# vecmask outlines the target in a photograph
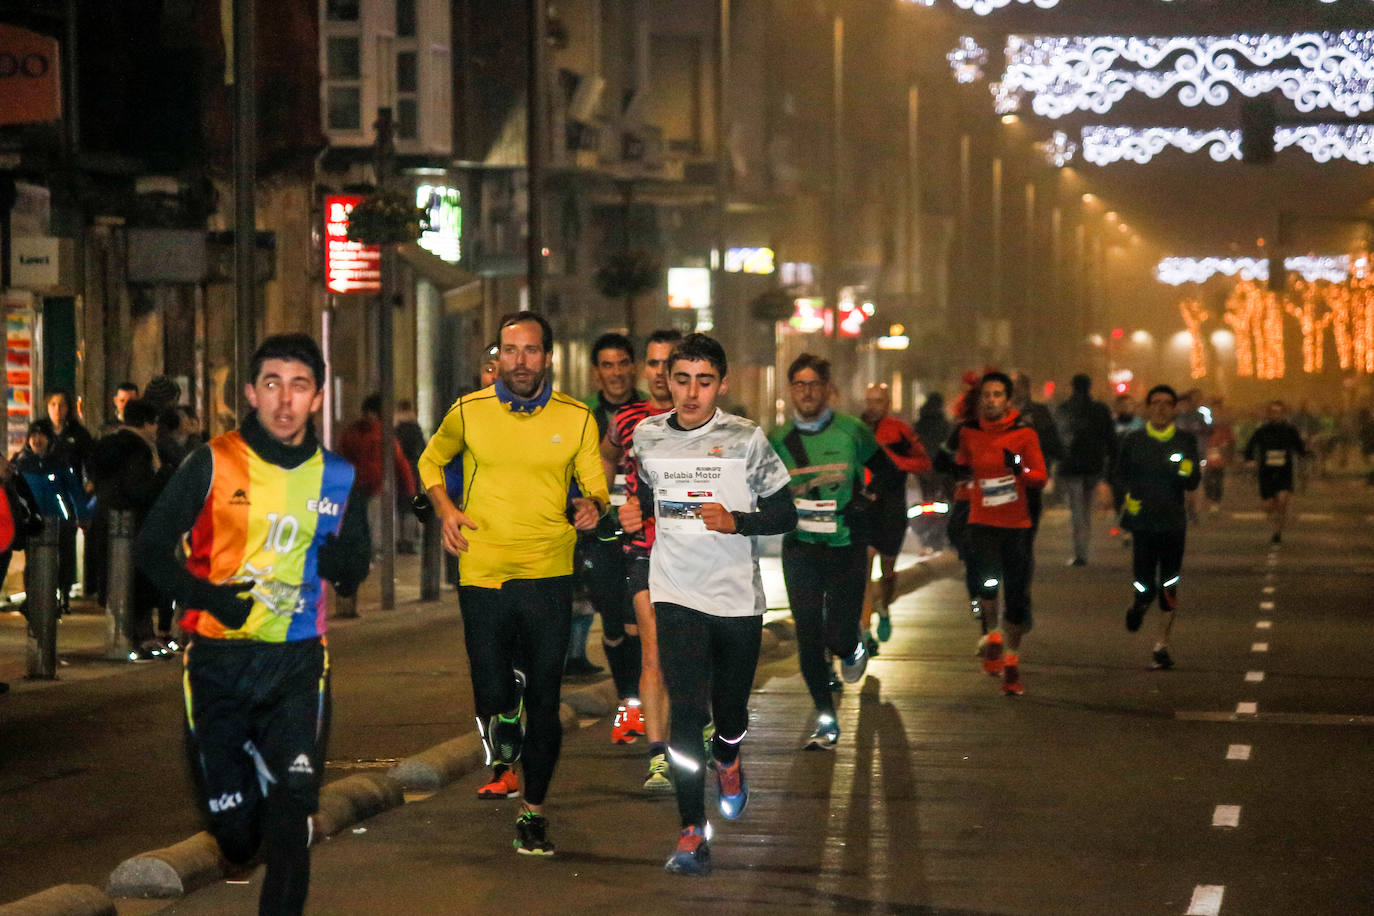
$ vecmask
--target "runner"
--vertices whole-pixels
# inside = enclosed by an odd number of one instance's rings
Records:
[[[907,474],[923,474],[932,470],[931,462],[920,440],[909,426],[891,413],[892,402],[891,393],[886,383],[869,384],[866,394],[866,409],[861,419],[872,431],[894,466],[892,473],[868,473],[868,488],[874,497],[871,517],[864,533],[867,546],[865,575],[870,578],[875,555],[879,557],[880,573],[876,599],[872,581],[867,582],[861,619],[861,628],[866,648],[871,656],[878,655],[878,641],[886,642],[891,636],[890,606],[895,597],[896,583],[896,561],[908,529],[906,494]],[[875,609],[879,616],[876,640],[870,630],[871,616]]]
[[[1288,507],[1291,501],[1296,457],[1306,457],[1307,450],[1297,429],[1286,420],[1286,405],[1277,399],[1270,402],[1266,409],[1266,422],[1253,432],[1244,449],[1246,463],[1259,466],[1257,473],[1260,497],[1273,529],[1270,543],[1279,544],[1286,521]]]
[[[1186,494],[1198,488],[1201,472],[1198,443],[1194,434],[1176,428],[1177,395],[1171,387],[1157,384],[1146,396],[1147,425],[1124,436],[1116,467],[1118,481],[1124,492],[1123,526],[1133,534],[1133,601],[1126,614],[1126,628],[1132,632],[1139,630],[1148,607],[1157,596],[1161,612],[1157,641],[1152,653],[1152,667],[1160,671],[1174,666],[1168,647],[1178,601],[1177,595],[1188,522]]]
[[[819,750],[834,748],[840,734],[830,683],[834,671],[824,655],[827,649],[840,660],[843,680],[853,684],[863,677],[869,657],[858,627],[867,580],[867,548],[855,528],[861,513],[871,512],[872,502],[862,488],[866,469],[879,476],[899,473],[868,428],[854,416],[836,413],[828,406],[831,390],[829,361],[805,352],[791,363],[787,373],[795,418],[772,433],[769,439],[790,472],[799,521],[796,528],[783,541],[782,558],[785,583],[796,627],[800,668],[815,706],[815,726],[804,747]]]
[[[1023,639],[1033,626],[1029,586],[1032,574],[1032,518],[1026,495],[1045,486],[1048,476],[1036,433],[1010,405],[1013,384],[1006,374],[995,371],[984,374],[979,385],[978,420],[960,426],[956,463],[969,469],[973,483],[970,498],[969,541],[980,586],[980,602],[988,630],[977,646],[986,673],[1003,676],[1002,692],[1011,697],[1025,693],[1019,670],[1019,651]],[[1005,607],[999,617],[998,590],[1003,590]]]
[[[626,568],[636,624],[627,626],[627,651],[639,650],[638,694],[643,724],[649,744],[649,769],[643,788],[653,792],[672,791],[667,755],[668,725],[668,698],[660,665],[654,612],[648,587],[649,553],[654,538],[654,523],[650,517],[638,533],[625,535]],[[605,472],[625,482],[622,500],[636,497],[638,486],[638,466],[634,457],[633,432],[643,419],[672,410],[672,396],[668,382],[668,359],[674,346],[683,339],[679,330],[655,330],[647,343],[642,378],[649,392],[649,400],[632,402],[618,411],[600,446]],[[613,492],[612,501],[617,503],[618,497]]]
[[[188,756],[203,815],[225,858],[246,864],[262,849],[267,870],[260,897],[260,913],[301,913],[308,895],[311,842],[330,721],[329,657],[324,639],[326,604],[322,580],[330,580],[340,595],[353,595],[369,570],[370,552],[365,499],[353,493],[354,470],[340,457],[320,447],[310,417],[322,405],[325,365],[316,342],[303,334],[269,336],[253,355],[245,394],[252,408],[238,430],[220,436],[191,454],[172,477],[149,514],[134,548],[137,567],[187,610],[181,626],[191,637],[183,661]],[[176,555],[189,534],[185,564]]]
[[[978,406],[977,396],[979,376],[973,372],[967,372],[961,379],[968,389],[956,399],[954,406],[955,426],[934,457],[935,468],[953,479],[954,486],[947,528],[947,535],[964,568],[964,578],[971,616],[978,622],[982,635],[988,634],[987,618],[983,615],[980,597],[981,589],[968,536],[969,530],[968,522],[973,484],[967,467],[960,467],[956,461],[961,426],[976,421]]]
[[[541,315],[528,311],[509,314],[500,321],[501,368],[496,384],[461,397],[451,408],[418,461],[421,477],[441,524],[444,546],[450,553],[461,554],[459,596],[479,729],[490,759],[510,764],[522,759],[523,801],[514,847],[522,854],[553,855],[543,808],[561,745],[560,688],[570,629],[575,530],[592,530],[610,503],[599,459],[594,418],[587,406],[552,388],[548,372],[552,359],[552,330]],[[443,467],[462,454],[464,490],[461,509],[447,497]],[[576,482],[583,496],[569,499],[569,481]],[[527,713],[528,735],[521,726],[522,713]]]
[[[690,334],[674,349],[669,359],[669,379],[675,411],[643,419],[634,430],[634,448],[642,486],[620,512],[625,531],[635,534],[652,515],[657,533],[650,557],[649,584],[657,620],[658,646],[671,705],[671,760],[682,830],[676,848],[664,866],[671,873],[700,876],[711,870],[704,796],[706,762],[701,730],[713,719],[717,729],[710,748],[717,775],[720,813],[727,819],[739,818],[745,809],[749,790],[738,753],[748,725],[748,700],[757,664],[765,603],[752,537],[789,531],[797,523],[784,467],[755,423],[716,409],[717,398],[728,390],[726,355],[718,342],[702,334]]]

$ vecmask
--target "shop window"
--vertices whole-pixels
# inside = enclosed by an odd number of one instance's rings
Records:
[[[360,38],[355,37],[330,37],[327,43],[327,77],[331,79],[357,79],[361,78],[360,53]]]
[[[329,130],[354,131],[361,129],[361,90],[357,87],[332,87],[328,90],[327,103],[327,122]]]

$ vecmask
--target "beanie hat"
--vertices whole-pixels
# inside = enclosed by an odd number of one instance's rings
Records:
[[[147,384],[144,390],[143,398],[151,402],[159,409],[175,405],[180,398],[181,390],[179,385],[172,379],[165,375],[159,375],[152,378]]]

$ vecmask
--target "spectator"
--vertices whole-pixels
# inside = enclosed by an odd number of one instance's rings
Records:
[[[160,411],[158,417],[158,430],[156,444],[160,463],[174,471],[191,451],[203,443],[199,421],[193,409],[183,404]]]
[[[139,387],[131,381],[122,381],[117,387],[112,399],[114,410],[113,416],[106,421],[103,428],[103,432],[112,432],[124,423],[124,410],[127,403],[131,400],[138,398],[139,394]]]
[[[71,392],[65,389],[55,389],[48,394],[46,400],[47,412],[55,434],[54,451],[60,455],[78,478],[82,477],[93,443],[93,437],[77,417]]]
[[[96,513],[92,528],[94,539],[108,546],[111,513],[117,511],[133,512],[134,528],[130,535],[136,535],[174,467],[162,464],[157,453],[158,411],[152,403],[144,399],[134,399],[124,406],[125,425],[102,437],[96,445],[90,462],[92,477],[96,490]],[[135,569],[126,633],[132,648],[130,661],[145,661],[169,654],[177,647],[171,643],[171,608],[168,602],[160,600],[156,586],[141,572]],[[153,607],[159,610],[158,630],[166,636],[160,640],[154,630]],[[108,602],[107,582],[102,582],[99,596],[102,604]]]
[[[355,484],[359,491],[367,495],[369,528],[373,535],[374,555],[378,548],[376,541],[381,532],[380,517],[381,508],[375,498],[381,492],[383,483],[381,410],[382,401],[380,393],[373,393],[363,400],[362,415],[343,431],[337,452],[355,467]],[[415,494],[415,478],[398,441],[393,442],[397,498],[408,500]]]
[[[1064,449],[1058,468],[1058,480],[1069,506],[1072,523],[1073,556],[1069,562],[1071,566],[1087,565],[1095,490],[1115,458],[1117,443],[1116,429],[1110,408],[1090,396],[1091,377],[1080,372],[1072,377],[1072,395],[1055,410]]]
[[[396,441],[406,459],[414,479],[418,480],[418,459],[427,444],[427,438],[418,422],[413,403],[407,399],[397,401],[395,415],[395,427]],[[399,518],[397,551],[408,555],[415,553],[420,534],[418,518],[410,511],[410,498],[401,493],[398,486],[397,499]]]
[[[70,590],[75,580],[75,540],[77,527],[85,517],[86,498],[80,480],[55,449],[56,436],[49,419],[39,419],[30,424],[25,446],[15,460],[16,468],[23,476],[34,497],[34,502],[41,518],[53,518],[59,520],[59,568],[58,579],[60,612],[65,612],[69,605]],[[26,565],[26,593],[29,584]]]
[[[153,376],[145,387],[142,398],[150,403],[160,415],[162,411],[173,408],[177,405],[181,395],[181,386],[169,376],[163,375]]]

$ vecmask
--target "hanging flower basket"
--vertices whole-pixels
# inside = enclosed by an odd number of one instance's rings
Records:
[[[396,189],[378,189],[355,205],[350,213],[347,234],[348,239],[366,244],[398,244],[416,241],[422,233],[430,228],[428,211],[415,206],[412,191]]]

